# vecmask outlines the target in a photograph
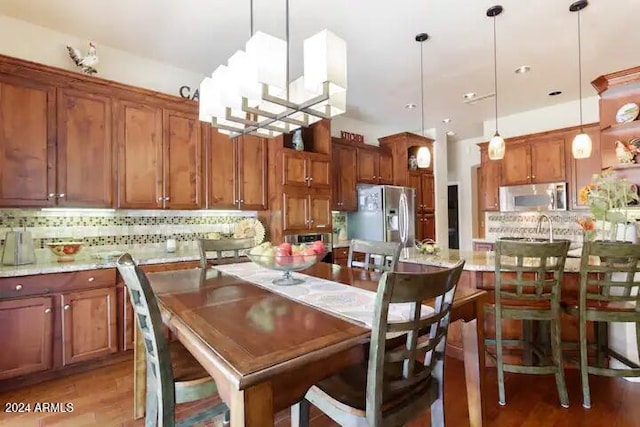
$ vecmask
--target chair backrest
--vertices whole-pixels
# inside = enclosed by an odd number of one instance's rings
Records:
[[[228,263],[233,263],[242,261],[240,254],[240,250],[247,250],[253,248],[255,245],[255,238],[225,239],[216,239],[218,240],[202,238],[198,240],[200,252],[200,264],[201,268],[205,268],[209,265],[218,265]],[[207,258],[207,252],[216,252],[216,259],[211,259]],[[233,252],[233,256],[225,256],[224,252]]]
[[[394,242],[382,242],[353,239],[350,243],[349,251],[348,255],[347,266],[362,268],[366,270],[383,271],[394,271],[395,267],[400,255],[401,247],[400,243]],[[357,260],[355,254],[363,254],[363,261]]]
[[[116,262],[117,268],[128,290],[131,303],[137,319],[138,328],[144,340],[147,364],[147,376],[153,375],[156,386],[155,391],[158,395],[159,414],[163,415],[163,425],[173,425],[174,421],[175,390],[171,359],[167,340],[165,336],[161,314],[153,291],[145,274],[134,262],[130,254],[124,253]]]
[[[410,419],[419,411],[430,406],[431,402],[427,397],[431,392],[432,378],[441,381],[447,332],[450,318],[450,312],[455,290],[465,262],[460,260],[453,268],[430,273],[408,273],[386,272],[381,276],[378,286],[374,314],[367,380],[366,416],[369,425],[381,425],[383,396],[392,396],[411,397],[399,400],[392,410],[393,415],[397,421]],[[410,308],[409,321],[388,323],[388,315],[390,304],[409,303]],[[422,318],[422,302],[434,299],[434,312]]]
[[[552,242],[536,242],[501,240],[496,241],[495,258],[495,282],[496,308],[500,308],[500,299],[532,301],[551,301],[558,302],[566,258],[570,245],[569,240],[556,240]]]
[[[640,268],[638,264],[640,257],[640,244],[634,244],[626,242],[585,242],[583,246],[580,271],[581,277],[580,293],[581,301],[592,300],[607,302],[635,302],[636,311],[640,311],[640,299],[638,295],[640,287]]]

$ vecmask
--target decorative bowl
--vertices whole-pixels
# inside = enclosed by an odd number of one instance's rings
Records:
[[[434,240],[430,239],[426,239],[422,241],[416,241],[415,244],[416,249],[421,253],[429,255],[436,255],[440,252],[441,248]]]
[[[73,261],[75,256],[80,250],[84,242],[72,241],[66,241],[64,242],[58,242],[48,243],[47,245],[52,252],[58,257],[58,262],[68,262]]]
[[[279,279],[275,279],[272,283],[278,285],[296,285],[304,282],[304,279],[293,278],[291,272],[298,271],[306,269],[312,266],[322,259],[327,254],[301,255],[258,255],[249,253],[247,256],[251,261],[260,266],[269,269],[283,272],[283,277]]]

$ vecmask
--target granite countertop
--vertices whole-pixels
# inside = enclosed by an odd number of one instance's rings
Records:
[[[80,253],[75,261],[69,262],[58,262],[55,260],[44,260],[31,264],[15,266],[0,266],[0,278],[5,277],[12,277],[42,274],[79,271],[88,270],[110,268],[115,268],[115,258],[108,260],[104,260],[93,258],[89,255]],[[137,263],[141,265],[190,261],[199,260],[200,256],[199,251],[194,248],[188,248],[180,249],[173,253],[168,253],[165,249],[156,248],[152,249],[146,248],[140,249],[129,249],[121,251],[130,253]]]
[[[401,254],[400,261],[402,262],[422,264],[431,266],[451,268],[460,260],[464,258],[465,262],[464,270],[469,271],[489,271],[493,272],[495,269],[495,253],[492,251],[481,252],[477,251],[462,251],[450,249],[443,249],[437,256],[422,254],[413,248],[407,248]],[[580,272],[580,258],[567,258],[565,264],[564,272]]]

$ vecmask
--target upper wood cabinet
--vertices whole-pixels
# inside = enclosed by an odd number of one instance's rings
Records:
[[[352,146],[334,143],[332,150],[333,182],[332,209],[340,211],[357,211],[356,171],[356,149]]]
[[[268,206],[267,183],[267,143],[265,139],[249,135],[245,135],[232,139],[214,129],[211,129],[211,139],[207,144],[207,189],[208,199],[207,206],[211,208],[257,210],[265,210]]]
[[[118,124],[117,137],[119,172],[118,181],[118,208],[129,208],[160,209],[164,208],[185,209],[195,209],[201,206],[201,166],[202,162],[200,126],[197,116],[160,107],[131,101],[119,101],[117,109]]]
[[[0,73],[0,206],[51,206],[55,204],[56,187],[55,183],[56,164],[56,87],[35,80]]]
[[[393,174],[391,154],[376,147],[371,147],[357,146],[357,182],[361,183],[380,184],[393,184]]]
[[[379,155],[379,163],[378,172],[379,182],[382,184],[393,184],[393,160],[391,154],[385,151],[381,151]]]
[[[416,212],[422,212],[429,213],[433,212],[435,208],[434,185],[434,176],[430,173],[415,171],[411,171],[409,175],[409,181],[408,186],[415,189],[415,208]]]
[[[306,232],[310,231],[323,232],[331,232],[331,197],[328,191],[311,191],[303,189],[290,188],[283,193],[283,231],[288,232]]]
[[[282,163],[283,167],[282,176],[283,178],[282,185],[289,186],[324,188],[329,188],[331,183],[331,174],[329,156],[322,154],[291,150],[284,148],[282,155]]]
[[[481,165],[479,169],[478,192],[478,196],[480,211],[499,211],[499,188],[501,183],[502,161],[488,159],[487,145],[486,143],[481,146]],[[483,216],[482,212],[480,215]]]
[[[537,137],[528,138],[524,140],[512,140],[508,141],[502,165],[502,185],[515,185],[539,183],[557,182],[566,181],[565,162],[565,140],[563,135],[550,134]]]

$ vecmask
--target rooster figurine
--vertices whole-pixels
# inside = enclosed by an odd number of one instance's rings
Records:
[[[629,149],[631,148],[620,141],[616,141],[616,146],[615,151],[617,159],[619,163],[624,164],[634,163],[635,150]]]
[[[97,70],[94,68],[97,63],[98,65],[98,58],[95,45],[93,42],[89,42],[89,48],[86,56],[82,56],[79,50],[68,45],[67,48],[69,55],[73,60],[77,66],[81,68],[84,73],[91,75],[97,73]]]

